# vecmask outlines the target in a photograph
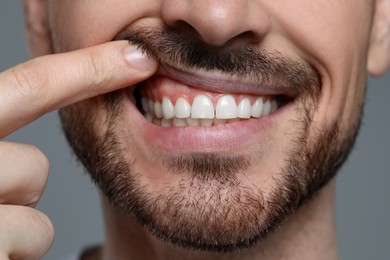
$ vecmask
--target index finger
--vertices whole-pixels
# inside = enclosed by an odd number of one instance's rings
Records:
[[[53,110],[84,99],[138,83],[153,74],[157,68],[157,63],[149,59],[146,54],[134,46],[129,45],[128,41],[119,41],[102,44],[101,45],[67,53],[44,56],[31,60],[0,73],[0,138],[27,124],[42,115]]]

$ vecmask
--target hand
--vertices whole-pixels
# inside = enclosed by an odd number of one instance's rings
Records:
[[[157,68],[157,64],[149,59],[134,47],[129,45],[126,41],[118,41],[68,53],[52,55],[37,58],[0,73],[0,138],[4,137],[14,131],[50,111],[84,99],[138,83],[153,74]],[[0,259],[40,259],[51,245],[54,234],[54,229],[49,219],[42,213],[34,209],[42,194],[47,181],[49,166],[46,156],[36,148],[30,145],[6,142],[0,142]]]

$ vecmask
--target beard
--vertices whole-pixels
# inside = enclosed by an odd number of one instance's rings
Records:
[[[129,40],[158,60],[193,68],[219,71],[240,77],[256,77],[260,83],[276,82],[291,89],[297,96],[295,103],[298,118],[292,123],[299,126],[289,150],[285,152],[287,156],[283,167],[273,174],[274,185],[268,193],[259,183],[250,184],[242,182],[238,176],[244,176],[256,158],[233,152],[162,155],[158,158],[167,172],[178,177],[179,181],[156,188],[141,182],[143,173],[136,160],[129,157],[126,147],[120,137],[118,126],[122,120],[123,110],[123,99],[128,98],[125,91],[117,91],[104,96],[104,109],[106,128],[102,133],[100,124],[102,120],[95,111],[84,109],[82,102],[60,110],[63,128],[68,141],[78,158],[99,188],[114,206],[122,210],[159,239],[184,248],[217,252],[226,252],[249,247],[267,237],[272,231],[331,180],[347,157],[354,143],[360,123],[360,116],[343,132],[337,121],[328,123],[318,130],[313,127],[312,120],[320,99],[321,89],[321,80],[314,68],[300,64],[278,54],[248,48],[231,51],[218,50],[172,30],[152,30],[143,29],[127,32],[118,38]]]

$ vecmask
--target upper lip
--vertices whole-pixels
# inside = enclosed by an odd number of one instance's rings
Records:
[[[155,76],[166,76],[190,86],[207,91],[211,91],[221,93],[233,93],[257,95],[269,96],[272,95],[282,95],[290,97],[296,96],[296,92],[292,88],[281,85],[260,82],[255,78],[241,78],[236,76],[232,76],[221,72],[213,71],[193,70],[195,71],[179,69],[168,64],[160,64],[160,67]]]

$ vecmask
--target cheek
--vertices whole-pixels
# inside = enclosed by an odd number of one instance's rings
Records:
[[[85,0],[71,1],[52,1],[49,7],[50,19],[50,24],[53,35],[54,45],[55,52],[64,52],[91,46],[106,42],[112,40],[116,35],[120,31],[125,27],[135,21],[144,17],[152,17],[157,13],[158,7],[154,2],[149,0],[139,1],[115,0],[117,1],[107,0],[101,0],[97,1]]]
[[[296,8],[296,1],[286,1],[283,8],[290,10],[289,12],[274,8],[274,15],[277,19],[276,23],[285,36],[294,44],[298,54],[306,60],[313,64],[320,73],[322,80],[322,90],[320,104],[315,114],[314,121],[320,127],[325,123],[330,123],[337,121],[342,124],[356,120],[360,105],[364,96],[366,57],[373,7],[373,2],[364,0],[350,1],[310,1],[302,0],[303,4]]]

